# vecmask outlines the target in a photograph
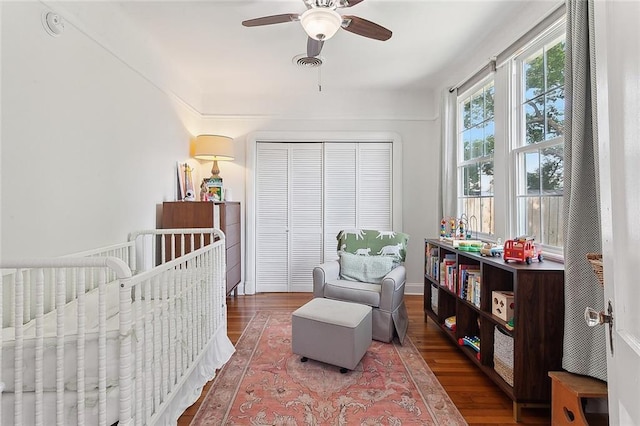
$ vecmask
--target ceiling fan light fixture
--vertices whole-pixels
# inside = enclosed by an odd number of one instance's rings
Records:
[[[300,20],[303,27],[308,36],[316,40],[324,41],[330,39],[339,29],[342,23],[342,17],[335,10],[327,8],[313,8],[307,10],[301,15]]]

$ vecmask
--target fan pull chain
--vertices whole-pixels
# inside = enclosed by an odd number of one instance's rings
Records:
[[[320,93],[322,90],[321,72],[321,70],[322,66],[319,66],[318,69],[318,89]]]

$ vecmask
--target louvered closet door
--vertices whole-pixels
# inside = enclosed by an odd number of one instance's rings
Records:
[[[313,291],[312,271],[314,267],[322,262],[322,216],[323,207],[322,178],[323,164],[321,143],[293,143],[290,148],[290,189],[290,277],[290,283],[289,290],[293,292],[308,292]]]
[[[257,152],[256,187],[257,191],[256,214],[257,221],[256,262],[256,287],[258,292],[312,292],[312,269],[322,262],[322,176],[323,164],[321,143],[257,143]]]
[[[257,143],[256,190],[256,289],[260,292],[289,292],[289,239],[288,235],[289,221],[289,144],[281,143]]]
[[[339,230],[356,228],[390,230],[392,226],[392,144],[387,142],[375,143],[337,143],[325,143],[325,202],[324,255],[325,261],[338,258],[336,237]]]

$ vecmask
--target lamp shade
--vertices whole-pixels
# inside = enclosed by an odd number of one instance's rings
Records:
[[[234,160],[234,148],[233,139],[229,137],[217,135],[200,135],[197,136],[194,144],[193,157],[200,160],[213,161],[219,160],[222,161],[229,161]]]
[[[342,23],[342,17],[334,10],[327,8],[310,8],[301,15],[300,20],[303,27],[308,36],[316,40],[324,41],[330,39],[339,29]]]

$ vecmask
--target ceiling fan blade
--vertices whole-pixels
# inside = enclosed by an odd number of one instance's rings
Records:
[[[275,15],[262,17],[243,21],[241,25],[248,27],[260,26],[267,25],[297,21],[299,20],[299,14],[281,14]]]
[[[310,57],[315,57],[319,55],[322,49],[324,43],[325,42],[320,40],[316,40],[310,37],[308,37],[307,46],[307,56]]]
[[[343,15],[343,21],[342,28],[349,32],[373,39],[384,41],[388,40],[392,35],[391,31],[377,24],[362,18],[354,16]]]
[[[342,8],[346,8],[354,6],[360,3],[365,0],[339,0],[338,5],[338,7]]]

